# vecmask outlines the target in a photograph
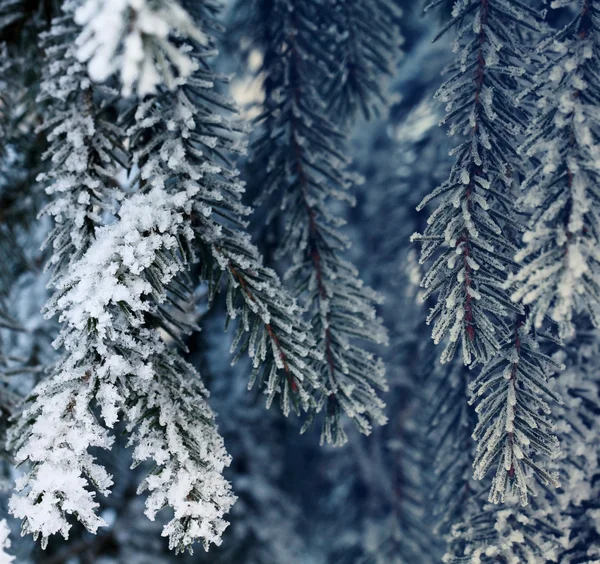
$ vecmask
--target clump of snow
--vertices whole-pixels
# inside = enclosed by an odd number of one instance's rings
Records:
[[[206,36],[196,28],[192,19],[176,0],[154,2],[147,0],[87,0],[75,11],[75,21],[84,28],[77,40],[79,60],[88,63],[89,76],[96,82],[104,82],[115,73],[119,74],[125,97],[135,93],[142,96],[156,92],[157,87],[163,83],[172,88],[175,80],[174,69],[178,77],[186,78],[193,72],[195,65],[183,49],[177,46],[173,40],[175,36],[190,38],[200,43],[206,43]]]

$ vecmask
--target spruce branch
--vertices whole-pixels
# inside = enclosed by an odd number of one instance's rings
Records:
[[[442,123],[450,123],[450,135],[461,135],[462,141],[452,152],[456,160],[449,179],[422,201],[419,210],[434,200],[439,201],[423,234],[415,234],[412,239],[422,242],[421,263],[433,261],[421,284],[425,289],[424,298],[435,297],[436,302],[430,311],[428,322],[435,322],[432,333],[435,344],[445,342],[441,363],[451,360],[460,344],[464,363],[470,366],[481,365],[480,372],[471,385],[478,396],[485,395],[477,404],[479,420],[472,437],[478,442],[478,453],[474,461],[475,477],[482,480],[492,464],[499,460],[489,499],[494,503],[504,502],[511,490],[518,491],[523,505],[529,503],[529,476],[532,471],[543,484],[558,487],[558,478],[537,461],[538,456],[558,457],[559,449],[550,421],[538,412],[549,414],[551,408],[545,400],[561,401],[547,386],[546,381],[559,366],[540,352],[534,335],[522,328],[525,311],[521,304],[514,303],[506,287],[507,276],[518,269],[513,257],[518,249],[516,238],[524,231],[511,194],[515,172],[527,169],[515,148],[513,139],[526,131],[528,113],[515,103],[515,93],[524,87],[525,69],[520,61],[530,61],[526,39],[531,32],[542,32],[542,26],[535,11],[510,0],[465,0],[454,5],[451,20],[443,26],[436,39],[451,29],[457,33],[454,49],[459,59],[449,70],[450,76],[436,94],[446,105],[446,116]]]
[[[382,344],[388,340],[375,311],[378,298],[374,292],[362,284],[355,268],[341,257],[349,243],[338,230],[344,222],[331,212],[334,201],[353,202],[347,192],[357,180],[347,170],[344,135],[326,116],[325,107],[317,91],[321,77],[327,76],[328,55],[319,56],[309,45],[319,43],[319,4],[311,2],[302,3],[278,0],[273,4],[268,27],[254,40],[266,50],[263,66],[266,94],[264,109],[257,122],[261,131],[252,148],[252,158],[263,171],[259,180],[261,197],[272,205],[271,218],[283,221],[285,233],[279,248],[279,257],[289,257],[292,264],[285,276],[294,283],[295,293],[302,299],[317,337],[317,347],[323,357],[319,377],[323,392],[318,400],[324,411],[322,441],[341,445],[347,440],[340,418],[345,412],[363,433],[369,434],[373,421],[382,425],[386,420],[378,390],[386,390],[383,364],[358,342]]]

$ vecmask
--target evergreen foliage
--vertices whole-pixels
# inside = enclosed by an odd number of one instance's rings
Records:
[[[522,205],[531,215],[529,226],[523,237],[524,244],[515,257],[522,266],[510,281],[514,285],[512,299],[531,305],[536,327],[540,327],[547,314],[557,323],[563,336],[572,336],[575,330],[572,320],[575,313],[584,312],[597,324],[599,290],[598,281],[599,263],[596,207],[599,195],[596,189],[599,171],[598,142],[600,131],[596,107],[600,96],[597,68],[600,60],[599,11],[594,2],[580,2],[578,15],[561,31],[541,44],[539,49],[547,62],[539,71],[532,86],[523,94],[536,97],[538,112],[529,129],[521,150],[527,157],[536,159],[536,166],[523,182],[524,195]]]
[[[435,343],[445,342],[441,363],[451,360],[460,344],[465,365],[483,365],[471,386],[477,391],[474,399],[485,394],[478,403],[479,423],[473,431],[473,438],[479,442],[478,455],[474,461],[474,476],[481,480],[498,460],[489,500],[498,504],[512,490],[518,491],[523,506],[528,503],[528,476],[530,468],[543,484],[558,486],[558,479],[534,460],[541,455],[556,459],[559,452],[558,442],[552,433],[552,423],[539,414],[551,412],[544,396],[560,401],[547,387],[548,378],[558,368],[550,359],[538,353],[535,338],[523,330],[525,310],[512,303],[506,288],[506,275],[514,271],[515,235],[524,231],[511,201],[514,173],[525,168],[518,158],[512,139],[526,130],[527,113],[515,104],[513,92],[520,87],[526,70],[520,62],[530,59],[522,30],[542,30],[536,12],[518,2],[495,0],[455,3],[450,21],[443,26],[436,39],[455,26],[458,38],[453,46],[459,58],[449,69],[450,77],[437,92],[437,97],[446,104],[447,113],[442,123],[450,125],[450,135],[460,135],[463,141],[451,151],[456,159],[448,180],[423,199],[420,209],[436,198],[441,201],[430,216],[424,234],[414,234],[413,239],[423,242],[421,263],[434,259],[422,282],[426,298],[435,295],[437,301],[430,311],[428,322],[434,322],[432,335]]]
[[[598,232],[598,13],[597,0],[427,0],[423,14],[405,0],[0,0],[0,563],[74,563],[398,564],[463,563],[591,564],[600,561],[599,345]]]
[[[478,404],[479,421],[473,433],[474,440],[479,440],[478,455],[474,463],[476,478],[483,478],[493,461],[499,457],[498,467],[489,499],[496,503],[504,498],[511,486],[509,478],[515,478],[513,486],[519,493],[523,505],[527,505],[527,492],[526,467],[531,468],[544,484],[559,485],[557,474],[549,472],[537,463],[534,456],[542,454],[554,459],[558,456],[559,448],[558,439],[554,436],[552,422],[546,417],[550,412],[550,407],[542,398],[546,397],[561,404],[561,398],[548,387],[548,375],[565,368],[539,351],[539,345],[525,329],[525,320],[517,320],[514,337],[489,364],[485,366],[470,386],[476,391],[471,401],[475,402],[475,397],[486,394],[485,399]]]
[[[103,82],[115,73],[119,73],[123,95],[128,96],[135,91],[141,96],[156,92],[159,85],[164,84],[171,89],[176,85],[176,77],[186,78],[191,75],[194,69],[192,61],[178,45],[176,37],[187,37],[204,44],[208,39],[196,25],[190,15],[177,1],[117,0],[107,2],[99,0],[86,0],[79,5],[74,15],[75,21],[83,28],[76,42],[78,47],[77,56],[79,60],[88,61],[89,76],[94,81]]]
[[[317,339],[317,348],[323,356],[319,376],[322,388],[317,408],[324,411],[321,441],[338,445],[347,441],[341,418],[346,413],[364,434],[370,434],[372,423],[385,424],[384,404],[378,392],[386,389],[383,363],[360,343],[383,343],[388,339],[375,310],[379,297],[359,279],[355,267],[341,256],[350,244],[339,229],[344,222],[331,211],[335,201],[352,203],[354,198],[347,192],[359,179],[348,171],[344,135],[328,118],[318,88],[322,81],[329,77],[329,56],[314,49],[320,42],[320,7],[317,3],[276,0],[272,3],[257,3],[256,15],[269,14],[265,30],[256,39],[257,47],[265,50],[263,65],[265,97],[264,108],[258,119],[259,133],[252,147],[252,158],[261,170],[259,181],[261,198],[270,202],[271,215],[282,220],[284,233],[278,245],[278,256],[288,258],[292,264],[285,275],[293,285],[296,294],[302,298]]]
[[[499,351],[503,338],[511,332],[506,318],[520,311],[511,301],[503,288],[506,274],[512,270],[512,255],[516,249],[509,237],[509,229],[521,230],[510,204],[510,187],[519,164],[513,138],[526,126],[526,116],[514,103],[512,94],[526,70],[519,62],[528,58],[513,27],[517,24],[536,28],[535,12],[509,0],[473,1],[455,3],[450,21],[443,26],[436,39],[455,26],[458,39],[453,46],[458,58],[447,71],[450,76],[437,92],[436,97],[446,105],[447,114],[441,123],[449,124],[449,134],[460,138],[452,152],[456,160],[449,179],[424,199],[419,208],[438,198],[440,202],[428,221],[428,226],[422,235],[414,234],[413,239],[423,242],[421,263],[436,257],[422,281],[427,296],[437,294],[437,301],[428,318],[428,322],[434,321],[433,338],[437,344],[447,337],[441,360],[446,362],[453,357],[460,344],[465,365],[488,362]],[[426,10],[440,3],[434,1]],[[508,28],[503,22],[504,18],[510,22]]]
[[[75,43],[68,43],[70,51],[47,46],[49,76],[42,87],[66,104],[67,116],[57,112],[58,123],[49,134],[53,171],[40,179],[52,181],[47,192],[58,194],[47,210],[58,218],[53,234],[56,293],[46,308],[49,315],[57,315],[63,326],[55,344],[66,349],[52,376],[35,389],[12,435],[17,462],[30,461],[31,472],[19,480],[10,511],[24,520],[24,531],[41,535],[44,547],[49,536],[60,531],[66,539],[71,525],[65,517],[72,512],[91,533],[107,523],[96,514],[95,491],[108,495],[113,479],[89,452],[90,448],[110,449],[114,440],[109,431],[122,415],[127,422],[135,465],[150,459],[156,467],[138,489],[149,492],[146,514],[152,519],[166,505],[174,511],[174,518],[162,529],[172,549],[185,550],[196,540],[218,544],[226,524],[222,518],[234,501],[221,471],[230,462],[214,423],[214,416],[204,399],[206,393],[195,370],[162,342],[159,327],[173,338],[191,328],[172,313],[190,298],[185,275],[197,251],[202,261],[202,275],[215,293],[223,270],[228,277],[227,302],[229,317],[242,316],[235,342],[251,332],[241,345],[254,360],[253,378],[266,383],[269,403],[280,392],[284,411],[288,413],[291,395],[294,405],[309,406],[314,378],[305,357],[310,356],[310,340],[296,314],[296,305],[279,286],[275,273],[261,266],[258,254],[242,231],[240,216],[249,212],[238,203],[241,187],[219,153],[239,147],[232,128],[212,111],[217,105],[231,111],[233,106],[212,90],[215,79],[210,68],[196,61],[197,73],[190,77],[181,76],[176,91],[166,91],[134,104],[123,120],[128,125],[127,143],[139,170],[139,192],[124,199],[115,221],[100,225],[111,203],[122,198],[109,192],[107,180],[116,177],[114,147],[125,146],[124,129],[108,127],[96,115],[90,81],[74,54]],[[66,20],[56,19],[49,34],[53,41],[68,33],[77,4],[66,4]],[[210,56],[208,49],[197,56]]]
[[[325,78],[329,85],[326,93],[330,107],[330,115],[339,120],[348,120],[360,113],[366,120],[379,113],[379,108],[386,105],[389,98],[382,80],[383,76],[392,76],[394,67],[401,54],[400,48],[402,41],[400,30],[402,11],[397,0],[343,0],[332,2],[330,19],[337,32],[337,40],[334,46],[334,60],[331,66],[331,76]]]

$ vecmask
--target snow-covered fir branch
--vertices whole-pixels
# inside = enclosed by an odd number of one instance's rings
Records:
[[[373,564],[427,564],[441,560],[443,544],[441,537],[431,534],[432,508],[430,495],[435,483],[429,450],[423,447],[428,441],[427,412],[431,402],[427,388],[429,373],[436,364],[436,353],[428,338],[424,309],[418,300],[420,274],[415,249],[406,241],[424,220],[414,210],[416,204],[448,174],[447,135],[437,124],[441,111],[429,96],[414,95],[399,105],[402,112],[398,122],[387,117],[364,126],[354,148],[354,163],[366,180],[354,190],[361,205],[354,209],[348,231],[353,240],[352,256],[359,268],[386,298],[381,313],[390,332],[390,346],[383,352],[390,389],[386,396],[389,422],[365,437],[355,432],[348,432],[349,443],[342,452],[335,452],[335,466],[329,473],[332,486],[324,507],[339,517],[318,530],[327,547],[327,561],[343,564],[362,562]],[[411,93],[432,90],[431,83],[449,58],[443,41],[430,48],[430,37],[419,36],[422,48],[411,60],[403,60],[398,69],[393,91],[409,88]],[[354,491],[362,492],[359,500],[354,497]]]
[[[517,492],[523,505],[527,505],[530,493],[527,477],[528,468],[532,470],[544,485],[559,486],[558,473],[549,470],[538,460],[540,456],[554,460],[561,454],[558,440],[553,432],[553,422],[547,417],[550,413],[550,407],[545,399],[561,404],[561,398],[550,388],[549,376],[564,368],[542,353],[539,345],[528,330],[524,318],[518,318],[514,330],[513,338],[505,344],[495,358],[486,365],[470,385],[472,392],[471,404],[477,402],[476,411],[479,415],[479,421],[473,432],[473,437],[478,443],[474,477],[482,480],[492,465],[497,464],[497,470],[493,479],[490,500],[494,503],[503,502]]]
[[[428,225],[423,234],[415,234],[412,239],[422,242],[421,263],[434,259],[422,282],[426,296],[435,295],[438,301],[430,312],[428,322],[434,322],[432,335],[435,343],[446,342],[441,362],[447,362],[461,345],[464,362],[468,365],[488,362],[499,350],[504,337],[510,333],[510,316],[519,311],[503,286],[507,272],[514,270],[512,256],[517,250],[508,233],[521,230],[513,209],[510,190],[515,169],[520,165],[513,138],[526,127],[526,115],[514,105],[513,95],[526,71],[522,63],[528,59],[516,28],[522,26],[536,29],[538,25],[535,11],[510,0],[465,0],[454,4],[451,18],[438,33],[438,38],[452,28],[457,32],[454,47],[456,62],[447,70],[450,76],[438,91],[436,97],[446,105],[447,114],[442,123],[449,125],[449,135],[458,137],[459,142],[452,151],[456,160],[449,179],[424,199],[419,209],[436,199],[440,203],[428,218]]]
[[[58,194],[46,212],[55,216],[56,226],[50,236],[53,241],[53,252],[50,262],[55,265],[55,284],[70,274],[69,268],[88,250],[94,236],[95,224],[101,222],[98,213],[94,213],[94,205],[98,209],[98,204],[111,205],[106,182],[109,173],[104,170],[114,164],[108,153],[113,146],[101,133],[97,134],[95,108],[87,77],[75,59],[73,45],[68,41],[56,44],[57,39],[75,39],[76,28],[72,22],[72,11],[74,7],[72,3],[66,5],[66,14],[54,22],[51,30],[44,39],[47,55],[46,73],[43,81],[41,98],[48,101],[46,118],[53,116],[57,120],[44,123],[50,143],[48,157],[55,156],[52,164],[59,165],[54,171],[40,176],[40,181],[48,181],[52,184],[47,191]],[[39,520],[28,529],[46,535],[45,531],[56,527],[56,523],[48,523],[44,532]],[[72,390],[72,399],[84,397],[84,393],[75,386]],[[86,446],[102,443],[102,430],[95,439],[89,440]],[[66,428],[54,429],[58,440]],[[56,408],[63,411],[70,401],[66,401]],[[42,419],[41,426],[48,426],[48,420]],[[52,501],[46,498],[45,503],[52,505]],[[89,519],[90,528],[95,527]],[[55,417],[50,413],[50,422]]]
[[[536,327],[540,327],[547,314],[557,323],[563,337],[574,333],[573,316],[581,311],[598,323],[600,295],[600,241],[598,231],[599,218],[596,207],[600,201],[600,193],[597,188],[600,177],[600,117],[597,106],[600,99],[600,78],[597,71],[600,60],[600,10],[593,0],[583,0],[567,3],[580,8],[576,18],[540,47],[541,53],[551,61],[536,74],[534,86],[525,92],[537,97],[538,114],[528,131],[528,136],[520,151],[527,157],[536,159],[537,165],[522,184],[524,192],[522,205],[531,215],[529,226],[523,237],[524,245],[515,258],[523,266],[510,279],[513,300],[531,305]]]
[[[41,130],[45,132],[49,146],[44,156],[49,162],[49,170],[39,175],[38,180],[46,185],[46,192],[53,197],[42,213],[52,216],[55,224],[47,239],[54,249],[49,264],[53,271],[52,284],[67,274],[71,265],[83,256],[95,237],[95,229],[105,221],[103,214],[116,212],[116,202],[123,196],[116,180],[120,165],[126,166],[127,162],[121,145],[124,139],[124,131],[110,122],[108,114],[116,94],[107,88],[100,88],[91,83],[83,64],[77,60],[74,42],[79,29],[73,21],[73,14],[78,2],[65,2],[65,14],[54,21],[50,31],[42,35],[42,45],[47,58],[38,101],[47,106]]]
[[[15,496],[11,499],[11,512],[24,520],[24,531],[42,536],[44,544],[50,535],[60,532],[66,537],[71,526],[66,517],[72,512],[92,533],[105,523],[96,513],[95,490],[108,495],[113,479],[87,450],[92,447],[110,449],[113,440],[107,428],[113,428],[123,410],[133,433],[134,461],[153,460],[158,468],[143,484],[151,493],[146,502],[150,518],[166,504],[174,510],[174,518],[164,529],[172,547],[182,551],[196,540],[218,543],[225,524],[222,518],[234,499],[221,471],[229,462],[195,370],[167,348],[156,329],[144,327],[144,319],[168,298],[166,286],[185,268],[186,248],[193,235],[183,215],[190,211],[189,192],[183,191],[171,196],[158,189],[133,196],[122,205],[117,222],[97,230],[95,242],[62,280],[59,294],[49,303],[49,314],[58,314],[63,326],[56,345],[62,344],[66,351],[51,377],[39,384],[12,435],[17,460],[33,463],[31,471],[19,479]],[[99,408],[103,425],[93,410]]]
[[[556,457],[559,449],[549,423],[543,416],[537,421],[539,409],[550,412],[544,396],[556,397],[545,384],[555,368],[549,358],[538,353],[534,336],[521,331],[523,310],[521,305],[512,303],[505,285],[507,274],[515,271],[516,235],[523,231],[513,204],[512,186],[515,171],[525,168],[516,151],[513,139],[525,131],[528,115],[514,103],[514,94],[519,88],[526,70],[521,61],[529,61],[524,30],[541,30],[536,11],[519,3],[506,0],[475,0],[455,3],[450,21],[443,27],[437,37],[456,27],[455,51],[458,59],[450,68],[450,77],[438,91],[437,97],[446,104],[447,115],[442,123],[450,123],[450,136],[459,135],[463,141],[451,151],[456,159],[450,178],[423,200],[419,209],[436,200],[441,201],[430,216],[424,233],[412,238],[422,242],[421,262],[433,261],[422,282],[425,298],[434,297],[436,301],[427,320],[433,323],[434,343],[446,343],[441,358],[442,364],[453,358],[460,344],[465,365],[481,364],[481,372],[473,384],[478,396],[485,394],[477,407],[479,422],[473,436],[479,443],[479,454],[475,460],[475,477],[481,480],[500,456],[490,498],[495,503],[502,501],[509,490],[517,489],[524,504],[528,501],[528,476],[531,468],[542,482],[558,485],[557,479],[532,459],[533,453]]]
[[[319,3],[290,0],[276,0],[272,5],[267,28],[256,46],[265,50],[262,71],[265,75],[265,101],[259,121],[260,132],[252,148],[252,160],[263,172],[257,181],[263,198],[269,200],[271,217],[281,221],[285,232],[278,246],[280,256],[290,258],[292,265],[285,276],[293,282],[296,293],[303,298],[317,338],[317,348],[324,356],[319,375],[324,390],[318,403],[324,404],[323,441],[339,445],[347,441],[341,419],[345,412],[364,433],[369,433],[373,422],[380,424],[385,422],[384,405],[377,392],[386,389],[383,363],[364,348],[369,342],[379,344],[387,342],[386,334],[376,314],[377,295],[362,283],[354,266],[341,257],[349,244],[339,230],[343,222],[334,212],[336,201],[353,202],[348,190],[357,179],[347,171],[347,160],[343,134],[327,118],[325,104],[317,89],[327,72],[328,59],[315,48],[322,40],[319,30]]]
[[[486,491],[480,491],[478,495],[474,494],[469,503],[468,518],[464,521],[455,522],[448,537],[449,545],[442,562],[455,564],[464,563],[490,564],[498,562],[536,564],[543,562],[558,562],[559,548],[564,541],[563,533],[554,517],[553,508],[545,497],[536,498],[525,508],[515,504],[500,506],[491,505],[486,502]]]
[[[425,405],[426,413],[430,419],[430,446],[435,477],[432,492],[436,522],[434,531],[446,540],[446,551],[442,560],[447,563],[466,563],[519,562],[534,564],[547,560],[554,561],[566,533],[560,530],[549,492],[543,487],[524,508],[520,503],[517,488],[507,490],[502,505],[489,504],[489,491],[495,492],[498,479],[479,481],[472,478],[471,465],[478,455],[470,437],[478,426],[477,413],[467,404],[469,372],[456,357],[449,364],[435,366],[428,387],[429,400]]]

